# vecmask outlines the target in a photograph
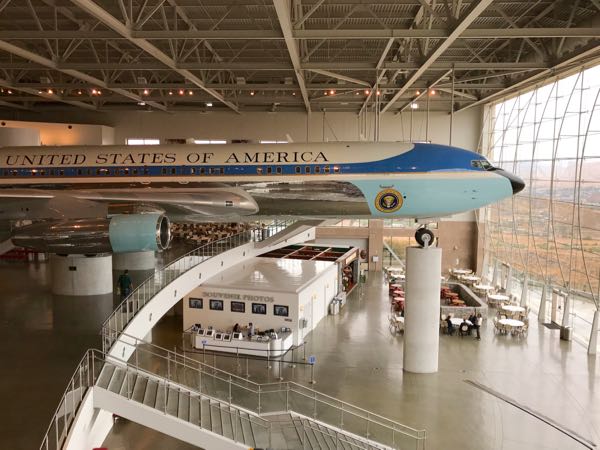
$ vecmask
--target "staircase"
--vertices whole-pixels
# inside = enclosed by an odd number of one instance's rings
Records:
[[[267,230],[253,230],[203,246],[173,261],[150,277],[119,305],[103,325],[103,350],[89,350],[76,370],[53,417],[40,449],[44,450],[75,449],[100,446],[113,423],[105,423],[109,412],[206,449],[336,449],[384,450],[396,448],[424,449],[425,430],[416,430],[293,382],[259,384],[146,342],[142,340],[162,316],[183,296],[197,286],[199,279],[206,279],[246,258],[283,246],[314,239],[314,224],[303,224],[295,228],[298,234],[283,231],[289,223],[273,223]],[[270,240],[269,244],[258,250],[256,242]]]

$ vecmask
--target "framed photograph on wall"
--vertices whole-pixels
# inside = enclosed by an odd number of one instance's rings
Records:
[[[255,314],[259,314],[266,315],[267,310],[266,305],[267,304],[259,303],[252,303],[252,313]]]
[[[198,309],[202,309],[203,307],[203,299],[201,298],[194,298],[190,297],[189,300],[189,308]]]
[[[223,311],[224,307],[224,303],[223,300],[210,299],[209,304],[210,309],[213,310]]]
[[[245,313],[245,302],[231,301],[231,312]]]
[[[273,312],[275,316],[289,317],[289,307],[284,305],[274,305],[273,308]]]

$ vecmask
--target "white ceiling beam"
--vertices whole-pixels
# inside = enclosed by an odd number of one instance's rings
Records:
[[[0,107],[2,106],[16,109],[25,110],[30,110],[30,108],[20,104],[13,103],[0,100]]]
[[[371,87],[370,83],[366,81],[361,80],[332,72],[331,71],[316,69],[308,69],[312,72],[320,74],[326,76],[344,81],[355,84],[363,86]]]
[[[67,100],[62,98],[58,95],[54,93],[51,94],[46,91],[41,91],[41,93],[38,89],[26,88],[21,88],[23,87],[16,88],[14,84],[7,80],[0,79],[0,86],[8,89],[17,90],[34,96],[39,97],[67,104],[88,110],[92,110],[96,111],[97,109],[95,105],[79,101]]]
[[[408,102],[403,105],[399,110],[400,113],[410,106],[413,102],[417,101],[428,93],[429,90],[435,87],[439,83],[448,77],[453,70],[449,70],[435,80],[427,87],[421,90],[421,92]]]
[[[294,30],[292,34],[294,39],[301,40],[317,39],[358,40],[421,39],[442,39],[450,37],[450,33],[446,30],[437,28],[427,29],[413,28],[415,29],[380,29],[304,30]],[[464,39],[512,39],[535,38],[560,38],[565,37],[596,38],[600,37],[600,27],[521,27],[513,28],[466,29],[460,37]],[[276,30],[191,30],[131,30],[130,37],[144,39],[166,39],[179,40],[194,39],[217,40],[284,40],[283,34]],[[109,40],[124,40],[129,39],[110,30],[40,30],[36,29],[28,30],[5,30],[0,30],[0,39],[28,39],[32,40],[53,39],[86,39]]]
[[[214,90],[207,88],[202,80],[187,69],[182,69],[178,68],[176,62],[158,48],[146,40],[132,37],[131,31],[121,22],[91,0],[70,0],[75,4],[92,16],[99,20],[114,31],[134,44],[159,61],[166,66],[183,76],[197,86],[239,114],[238,107],[224,98],[221,94]],[[136,65],[133,65],[134,70]]]
[[[371,87],[370,91],[361,108],[358,114],[361,114],[368,104],[373,95],[373,91],[376,87],[382,80],[386,70],[380,71],[394,42],[396,38],[390,38],[387,43],[385,48],[380,57],[376,66],[377,76],[376,81],[373,86],[369,86]]]
[[[284,38],[290,59],[291,60],[304,103],[308,114],[311,113],[310,101],[306,87],[299,54],[297,43],[294,39],[292,33],[292,27],[289,0],[273,0],[273,2]]]
[[[439,44],[433,52],[429,55],[420,68],[415,71],[405,83],[402,87],[383,108],[380,112],[385,112],[402,96],[405,91],[427,71],[430,67],[461,35],[480,14],[491,4],[493,0],[480,0],[472,6],[464,17],[459,21],[457,25],[446,39]]]
[[[583,52],[568,58],[550,68],[545,69],[537,73],[494,93],[475,102],[467,105],[455,111],[455,113],[463,111],[471,107],[476,106],[494,101],[517,91],[531,86],[547,78],[552,75],[557,75],[563,71],[576,70],[584,63],[591,66],[600,62],[600,45],[596,45]]]
[[[294,29],[299,29],[306,20],[311,17],[314,12],[323,4],[325,0],[318,0],[311,8],[307,13],[303,15],[300,19],[293,24]]]
[[[70,69],[60,68],[57,63],[49,59],[25,49],[16,46],[10,43],[0,40],[0,50],[2,50],[30,61],[50,69],[56,70],[100,88],[106,89],[133,100],[137,102],[143,101],[141,97],[123,89],[117,88],[109,88],[106,82],[94,77],[74,69]],[[153,102],[146,102],[149,106],[166,111],[166,106]],[[90,105],[79,101],[75,106],[79,106],[89,108]],[[60,101],[59,97],[52,98]],[[96,108],[92,106],[93,110]]]

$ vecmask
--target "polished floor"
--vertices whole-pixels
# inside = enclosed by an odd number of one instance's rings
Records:
[[[373,275],[362,289],[355,289],[341,315],[326,317],[308,339],[306,354],[317,356],[316,389],[417,428],[424,428],[428,431],[427,449],[579,449],[585,447],[556,429],[503,401],[468,384],[466,380],[477,381],[549,418],[595,444],[600,444],[600,358],[589,357],[581,345],[558,340],[558,331],[537,326],[534,315],[528,338],[519,340],[509,336],[495,336],[489,320],[482,328],[482,341],[454,336],[440,336],[440,372],[428,375],[409,374],[402,371],[402,336],[390,334],[387,324],[388,296],[381,275]],[[86,348],[99,345],[98,327],[112,308],[114,300],[111,296],[83,298],[60,298],[50,294],[47,264],[3,263],[0,267],[0,335],[3,342],[0,352],[0,397],[4,401],[0,419],[0,448],[23,449],[37,448],[68,379]],[[190,449],[189,445],[131,423],[120,422],[104,443],[109,449]],[[154,335],[155,343],[171,348],[181,344],[177,318],[167,318]],[[256,381],[271,379],[273,371],[254,369],[252,378]],[[305,383],[306,370],[285,373],[286,378],[297,377]]]

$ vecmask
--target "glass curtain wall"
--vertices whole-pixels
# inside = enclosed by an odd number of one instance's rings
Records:
[[[512,294],[522,296],[524,279],[528,279],[529,305],[538,312],[543,284],[569,293],[571,304],[567,312],[566,325],[571,326],[575,337],[588,343],[594,311],[599,307],[600,273],[600,66],[583,69],[567,77],[555,79],[532,90],[488,106],[485,114],[482,151],[497,165],[521,176],[527,182],[527,188],[515,197],[486,208],[483,218],[484,226],[485,271],[490,279],[495,265],[508,264],[512,267]],[[543,322],[549,322],[551,304],[546,303],[547,315]]]

